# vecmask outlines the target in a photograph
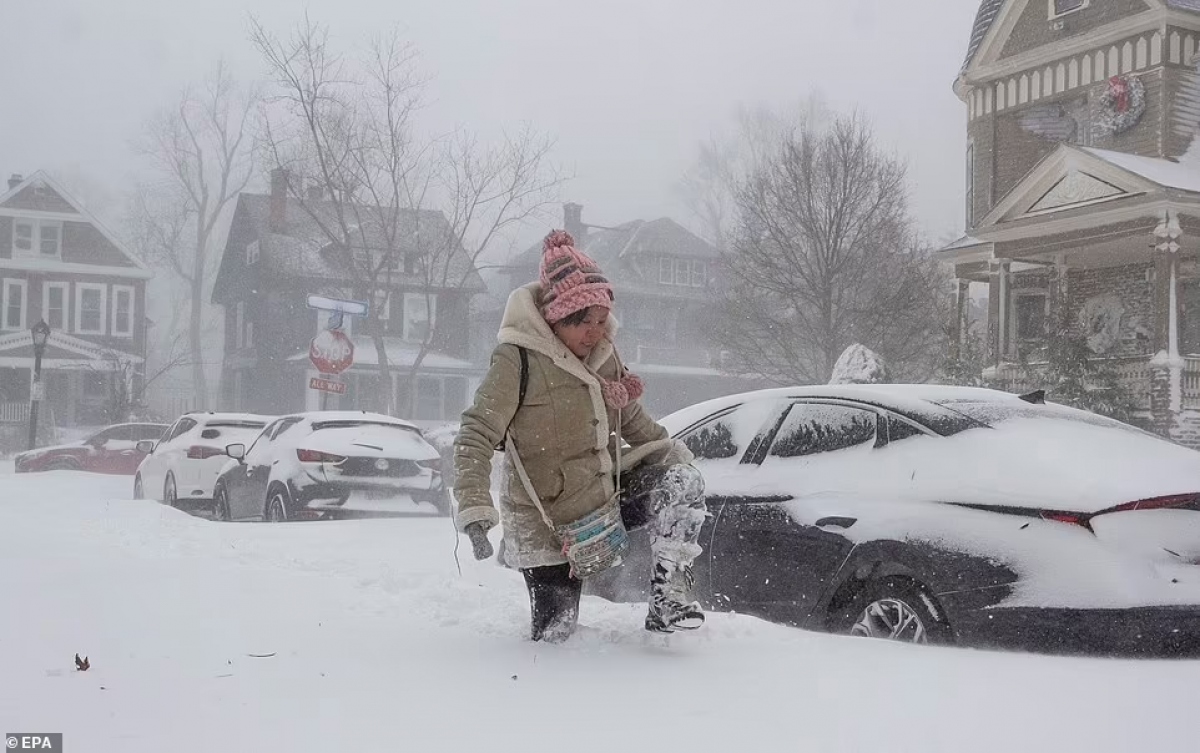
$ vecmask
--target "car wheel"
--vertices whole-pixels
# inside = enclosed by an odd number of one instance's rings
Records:
[[[269,498],[266,507],[264,518],[267,522],[286,522],[288,519],[288,505],[287,492],[282,489],[276,489]]]
[[[214,492],[212,514],[212,520],[227,522],[231,520],[231,516],[227,493],[223,486],[218,486]]]
[[[893,576],[871,582],[861,593],[849,613],[848,633],[856,636],[886,639],[917,644],[948,644],[953,642],[953,633],[940,608],[924,586],[911,580]]]
[[[135,476],[133,492],[133,498],[136,500],[141,500],[145,499],[142,477],[140,475]]]
[[[176,483],[173,474],[168,473],[165,480],[164,485],[163,499],[164,503],[171,507],[177,507],[178,504]]]

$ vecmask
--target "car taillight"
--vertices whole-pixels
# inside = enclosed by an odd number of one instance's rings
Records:
[[[343,456],[319,451],[303,449],[297,449],[297,455],[300,462],[313,463],[328,463],[335,464],[343,462],[346,458]]]
[[[1128,503],[1104,510],[1103,514],[1114,512],[1188,507],[1200,504],[1200,494],[1178,494],[1149,498]]]
[[[188,459],[206,459],[222,455],[225,452],[220,448],[208,446],[197,446],[190,446],[187,455]]]
[[[1043,519],[1072,524],[1081,526],[1090,530],[1090,516],[1083,514],[1075,513],[1046,511],[1041,514]]]

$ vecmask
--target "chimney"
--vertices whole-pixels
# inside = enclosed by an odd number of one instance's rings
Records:
[[[564,230],[573,236],[576,241],[578,247],[582,248],[585,240],[587,231],[585,226],[582,221],[582,205],[569,202],[563,205],[564,217]]]
[[[18,173],[13,173],[8,180],[8,186],[9,190],[16,188],[24,179],[22,175]]]
[[[288,172],[281,168],[276,168],[271,171],[269,226],[272,233],[283,233],[286,229],[286,215],[288,187]]]

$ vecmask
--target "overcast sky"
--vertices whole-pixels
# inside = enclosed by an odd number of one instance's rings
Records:
[[[738,106],[790,106],[818,89],[837,108],[859,107],[871,116],[883,141],[908,159],[914,211],[926,232],[935,239],[961,229],[965,109],[952,92],[978,0],[500,0],[311,0],[306,6],[294,0],[0,0],[0,28],[4,28],[6,71],[0,79],[0,175],[46,168],[101,202],[116,204],[133,180],[138,165],[129,146],[148,114],[172,100],[186,83],[202,79],[223,56],[241,80],[260,80],[263,69],[247,41],[248,12],[282,34],[292,29],[306,7],[313,20],[329,23],[337,43],[361,46],[370,34],[398,23],[421,53],[424,68],[434,74],[427,117],[439,123],[491,130],[528,121],[557,140],[554,158],[574,175],[562,197],[584,204],[584,219],[602,225],[666,215],[688,222],[674,187],[704,138],[728,129]]]

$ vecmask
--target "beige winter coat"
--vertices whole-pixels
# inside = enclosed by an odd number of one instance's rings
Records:
[[[540,284],[532,283],[514,291],[509,298],[489,370],[475,394],[474,404],[464,411],[454,450],[455,476],[454,492],[459,508],[455,524],[461,529],[480,520],[490,527],[500,522],[504,527],[506,564],[519,568],[564,564],[561,544],[527,494],[511,460],[506,457],[499,490],[499,514],[493,504],[490,479],[494,449],[508,430],[536,494],[555,526],[570,522],[601,508],[615,493],[615,430],[618,414],[605,406],[595,372],[609,380],[618,379],[618,362],[611,341],[616,331],[616,318],[609,316],[609,340],[602,341],[584,363],[557,338],[538,311]],[[683,444],[669,439],[668,433],[634,402],[620,412],[620,435],[627,447],[621,452],[621,467],[626,470],[641,462],[691,462],[692,455]],[[525,399],[518,411],[520,368],[518,345],[527,349],[528,379]]]

